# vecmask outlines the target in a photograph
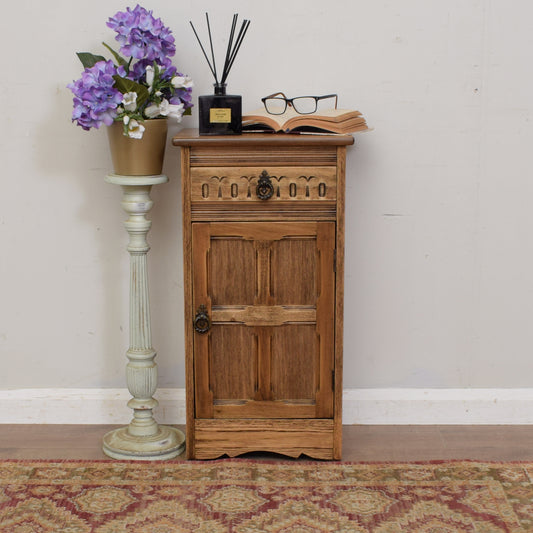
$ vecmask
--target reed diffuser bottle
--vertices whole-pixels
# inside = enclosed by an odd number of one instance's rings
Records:
[[[214,87],[214,94],[198,96],[199,120],[199,135],[237,135],[242,133],[242,97],[238,95],[226,95],[226,83],[227,77],[242,43],[250,22],[249,20],[244,20],[234,43],[235,32],[237,24],[238,14],[234,15],[221,79],[219,81],[217,73],[208,13],[206,17],[211,55],[210,61],[193,24],[190,23],[215,80]]]
[[[199,119],[199,131],[200,135],[207,135],[242,134],[242,97],[239,95],[226,95],[226,84],[219,83],[214,85],[214,95],[203,95],[198,97]]]

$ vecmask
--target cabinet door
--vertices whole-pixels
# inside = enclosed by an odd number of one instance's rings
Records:
[[[209,331],[194,333],[195,413],[196,418],[333,418],[333,396],[335,296],[335,222],[256,222],[222,223],[194,223],[192,233],[193,257],[193,305],[195,310],[205,306],[210,322]]]

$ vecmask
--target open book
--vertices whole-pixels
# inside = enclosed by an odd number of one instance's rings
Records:
[[[269,114],[264,108],[249,113],[242,116],[243,131],[303,132],[327,132],[345,134],[369,129],[363,116],[359,111],[343,109],[333,109],[320,111],[316,113],[303,115],[296,112],[291,108],[287,108],[284,114],[278,115]]]

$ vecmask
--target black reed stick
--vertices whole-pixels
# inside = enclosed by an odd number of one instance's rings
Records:
[[[190,24],[200,45],[202,51],[210,69],[216,81],[216,74],[211,64],[198,35],[195,28],[191,21],[190,20]]]
[[[244,38],[250,24],[249,20],[244,19],[234,44],[235,31],[237,26],[238,14],[234,14],[228,42],[222,75],[220,82],[220,84],[224,84],[231,69]],[[210,61],[208,56],[193,24],[190,20],[190,24],[199,43],[202,51],[210,69],[215,79],[216,84],[219,85],[218,77],[216,67],[210,23],[208,13],[206,13],[206,17],[209,40],[210,45],[212,62]]]
[[[215,58],[213,49],[213,45],[210,26],[208,13],[207,12],[205,13],[206,17],[207,25],[210,44],[212,58],[214,71],[215,81],[218,86],[218,80],[216,66]]]
[[[231,69],[234,62],[250,23],[250,21],[245,19],[242,25],[240,30],[231,56],[230,61],[223,75],[221,82],[224,83]]]
[[[233,18],[232,25],[229,39],[227,48],[223,71],[223,76],[227,69],[228,63],[229,65],[230,54],[234,36],[238,15],[234,13]]]

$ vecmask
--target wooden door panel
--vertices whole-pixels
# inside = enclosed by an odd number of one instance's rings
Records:
[[[283,399],[304,401],[315,403],[315,398],[317,387],[318,342],[315,324],[290,324],[275,328],[272,337],[271,381],[272,385],[272,399],[277,400]]]
[[[257,339],[252,328],[240,325],[233,325],[229,327],[214,324],[211,329],[210,338],[210,376],[209,380],[213,395],[213,401],[228,400],[252,400],[255,396],[257,376]]]
[[[270,283],[272,299],[279,305],[316,305],[318,276],[317,271],[318,256],[316,237],[305,238],[301,236],[292,236],[273,242],[271,246],[270,265],[271,279]]]
[[[194,347],[196,402],[196,417],[201,418],[220,417],[224,418],[247,417],[278,418],[333,417],[333,388],[331,376],[334,366],[334,258],[335,224],[330,222],[274,223],[251,222],[247,223],[194,223],[192,235],[195,269],[193,275],[193,302],[196,309],[203,305],[207,308],[212,326],[208,334],[194,334]]]
[[[237,236],[233,237],[212,237],[210,241],[210,249],[208,255],[208,278],[209,282],[208,289],[211,300],[213,306],[222,305],[253,305],[256,292],[256,283],[254,266],[256,253],[253,242]]]

